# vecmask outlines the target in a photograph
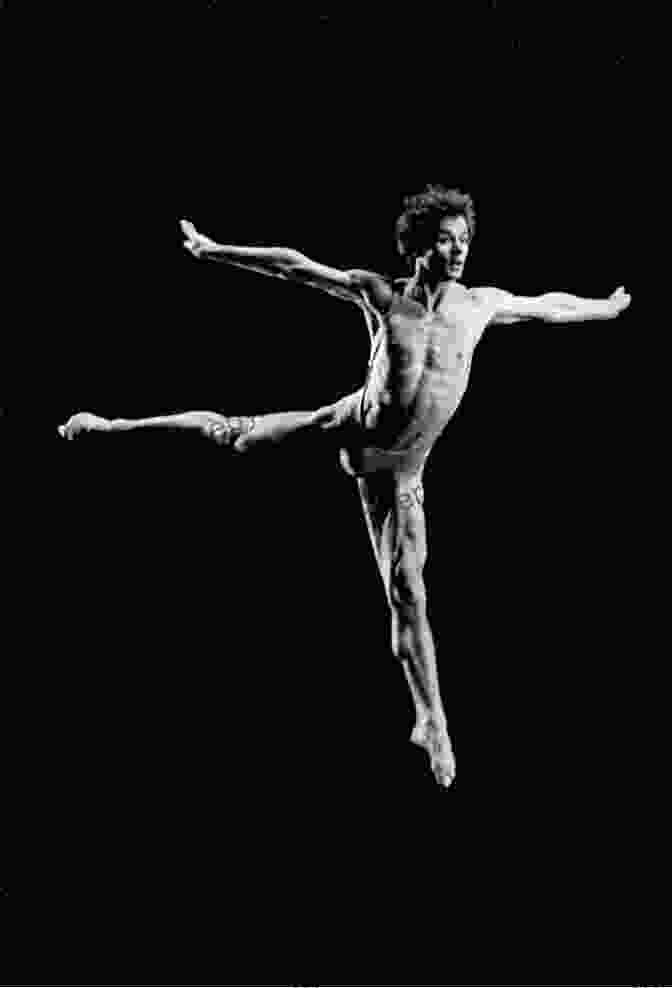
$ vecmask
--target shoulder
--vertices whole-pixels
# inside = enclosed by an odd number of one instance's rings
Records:
[[[391,280],[387,277],[376,272],[362,269],[350,269],[348,273],[352,287],[366,294],[372,305],[379,310],[385,311],[391,304],[394,292]]]
[[[475,340],[476,344],[481,338],[486,328],[493,323],[500,321],[501,314],[505,311],[507,303],[512,297],[510,293],[493,286],[477,286],[468,290],[473,301],[482,314],[481,326]]]

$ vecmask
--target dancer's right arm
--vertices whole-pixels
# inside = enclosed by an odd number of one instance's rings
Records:
[[[187,239],[183,245],[195,256],[224,262],[268,275],[294,281],[314,287],[347,300],[361,304],[365,292],[376,307],[383,308],[391,295],[386,279],[376,273],[357,269],[345,271],[315,262],[300,252],[288,247],[254,247],[222,245],[197,232],[190,222],[182,220],[180,224]]]

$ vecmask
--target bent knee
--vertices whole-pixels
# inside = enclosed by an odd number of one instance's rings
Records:
[[[346,430],[356,425],[356,400],[359,393],[355,393],[344,397],[329,405],[319,408],[315,413],[315,424],[324,430],[332,430],[337,429]]]
[[[389,597],[391,607],[402,617],[407,617],[411,619],[424,612],[427,601],[426,589],[421,574],[417,571],[402,570],[397,572],[391,581]]]
[[[333,406],[327,406],[314,411],[311,416],[310,425],[322,431],[327,431],[336,428],[339,424],[338,416]]]
[[[424,590],[417,589],[401,592],[393,588],[390,594],[390,608],[398,619],[404,622],[414,623],[425,615],[427,611],[427,599]]]

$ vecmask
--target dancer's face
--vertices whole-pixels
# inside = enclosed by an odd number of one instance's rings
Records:
[[[436,264],[441,270],[442,276],[451,280],[460,280],[469,250],[470,235],[468,225],[463,215],[455,217],[444,217],[440,222],[436,240],[432,253],[432,265]]]

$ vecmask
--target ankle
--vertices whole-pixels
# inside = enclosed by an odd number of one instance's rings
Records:
[[[447,727],[445,718],[437,714],[427,713],[428,714],[417,715],[416,722],[412,734],[424,737],[434,737],[447,734]]]

